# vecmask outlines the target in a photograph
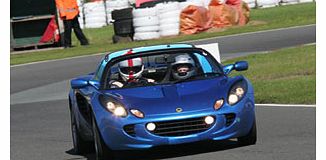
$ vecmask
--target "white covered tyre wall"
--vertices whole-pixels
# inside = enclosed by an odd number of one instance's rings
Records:
[[[135,32],[157,32],[159,30],[159,26],[155,25],[157,26],[145,26],[137,27],[135,28]]]
[[[157,16],[144,16],[146,17],[142,17],[134,18],[133,21],[134,27],[152,26],[157,26],[159,24],[159,20]]]
[[[103,2],[92,2],[90,3],[85,3],[84,5],[85,27],[88,28],[99,28],[107,25],[106,20],[106,14],[104,4]]]
[[[135,33],[134,36],[134,40],[145,40],[156,39],[160,37],[159,34],[159,19],[157,15],[157,10],[154,6],[153,8],[145,8],[135,9],[132,11],[133,17],[133,24]]]
[[[178,2],[171,2],[167,3],[163,3],[159,4],[156,6],[158,11],[159,19],[159,26],[160,24],[159,30],[160,36],[172,36],[179,35],[180,29],[180,24],[179,26],[180,21],[180,17],[181,11],[180,6]]]
[[[160,36],[161,35],[157,32],[136,32],[134,35],[134,40],[143,40],[158,39]]]

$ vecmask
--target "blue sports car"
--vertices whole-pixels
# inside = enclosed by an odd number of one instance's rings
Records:
[[[74,148],[77,153],[82,153],[95,146],[96,159],[112,159],[114,150],[125,150],[146,149],[156,146],[178,144],[207,140],[222,140],[236,138],[241,145],[248,145],[255,144],[257,138],[255,116],[254,91],[250,81],[243,76],[228,77],[228,75],[232,70],[241,71],[249,69],[247,62],[243,61],[223,66],[207,51],[189,44],[169,44],[135,48],[115,52],[108,54],[102,59],[95,72],[87,75],[78,77],[72,80],[69,95],[69,104],[71,116],[71,126]]]

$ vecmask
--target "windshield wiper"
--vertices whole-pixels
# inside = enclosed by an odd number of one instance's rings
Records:
[[[178,81],[172,82],[175,84],[184,82],[200,77],[204,77],[219,76],[223,74],[216,72],[208,72],[206,73],[198,74],[190,77],[186,79],[176,80]]]

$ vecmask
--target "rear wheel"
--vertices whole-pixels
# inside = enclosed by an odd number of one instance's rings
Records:
[[[79,154],[87,153],[90,152],[92,145],[92,143],[84,140],[80,135],[80,133],[77,126],[76,119],[75,115],[74,115],[73,111],[70,111],[71,115],[71,128],[73,143],[73,149],[74,153]]]
[[[113,151],[108,148],[104,142],[101,135],[100,134],[95,120],[93,117],[92,121],[92,125],[94,138],[95,148],[95,152],[96,160],[109,160],[114,159],[113,152]]]
[[[238,139],[238,143],[241,145],[252,145],[256,144],[257,138],[257,131],[256,126],[256,122],[254,119],[254,123],[251,129],[247,135],[242,137],[239,137]]]

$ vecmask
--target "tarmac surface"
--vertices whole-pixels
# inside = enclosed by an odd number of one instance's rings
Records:
[[[68,83],[71,78],[94,71],[97,64],[103,55],[93,56],[38,63],[11,67],[11,96],[10,121],[11,125],[10,141],[11,159],[16,160],[57,160],[94,159],[94,154],[82,155],[74,155],[71,150],[72,146],[70,123],[67,100],[68,90]],[[118,152],[117,155],[122,159],[137,159],[141,160],[148,159],[231,159],[248,159],[252,160],[259,159],[297,160],[302,159],[307,160],[316,158],[316,109],[313,107],[286,107],[260,106],[256,108],[258,136],[258,140],[256,145],[240,147],[232,140],[224,141],[192,143],[184,145],[158,147],[153,149],[135,152]],[[301,45],[316,43],[316,25],[311,25],[286,29],[244,34],[233,36],[227,36],[199,41],[190,42],[196,44],[219,43],[222,60],[254,53]]]

